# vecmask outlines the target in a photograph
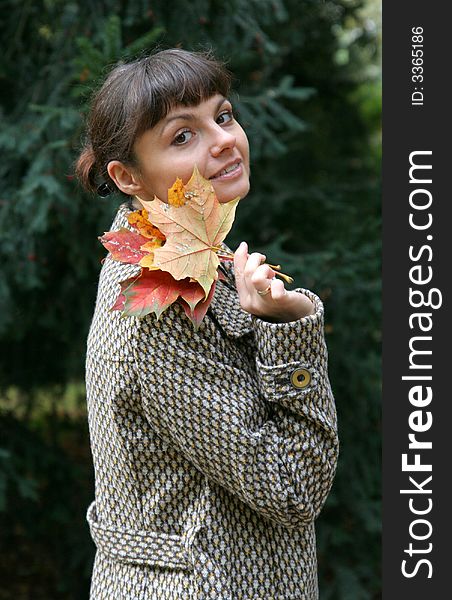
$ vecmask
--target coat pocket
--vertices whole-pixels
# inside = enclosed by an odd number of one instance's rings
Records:
[[[87,520],[90,528],[91,536],[98,550],[111,559],[123,563],[184,569],[191,569],[192,565],[186,541],[182,536],[168,534],[157,532],[127,529],[118,527],[107,523],[100,522],[97,516],[96,505],[94,501],[89,507],[87,513]]]

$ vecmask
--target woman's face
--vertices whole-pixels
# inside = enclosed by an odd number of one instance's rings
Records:
[[[196,164],[201,175],[211,181],[220,203],[225,203],[232,200],[238,196],[242,198],[249,192],[249,147],[245,132],[233,116],[231,102],[218,94],[194,107],[178,106],[170,111],[167,116],[140,137],[134,145],[134,152],[138,162],[138,177],[141,188],[139,195],[143,200],[152,200],[154,195],[167,202],[167,194],[177,177],[181,178],[184,184],[189,180]]]

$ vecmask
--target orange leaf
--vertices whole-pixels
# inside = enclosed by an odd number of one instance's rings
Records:
[[[184,205],[186,201],[185,195],[185,189],[182,180],[178,177],[172,187],[168,189],[168,203],[173,206],[178,207]]]
[[[147,238],[161,240],[162,242],[165,241],[165,237],[161,231],[154,225],[148,220],[148,213],[144,208],[143,210],[135,211],[129,214],[127,218],[130,225],[137,229],[141,235]]]

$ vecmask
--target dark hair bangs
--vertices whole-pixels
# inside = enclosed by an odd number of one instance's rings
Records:
[[[220,94],[226,98],[230,95],[231,81],[231,76],[221,63],[217,62],[207,54],[188,53],[178,50],[167,50],[147,57],[143,75],[142,88],[137,108],[135,138],[148,129],[153,127],[171,111],[176,105],[195,106],[216,94]]]

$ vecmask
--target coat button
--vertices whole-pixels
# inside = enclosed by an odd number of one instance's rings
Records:
[[[293,371],[291,375],[291,382],[294,387],[300,389],[307,387],[311,381],[311,375],[309,371],[304,368],[298,368]]]

